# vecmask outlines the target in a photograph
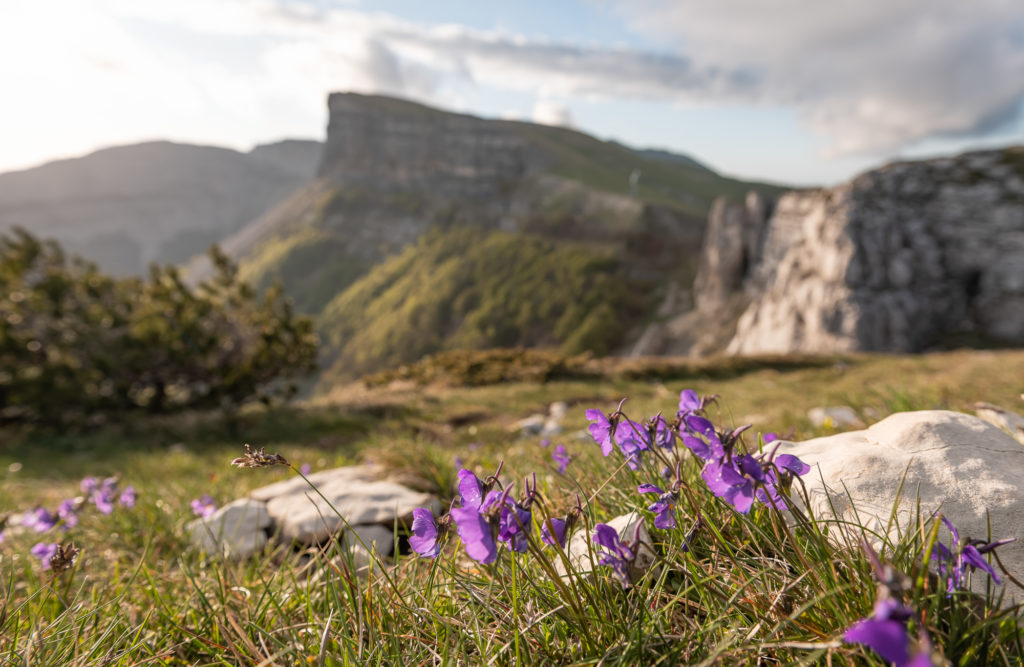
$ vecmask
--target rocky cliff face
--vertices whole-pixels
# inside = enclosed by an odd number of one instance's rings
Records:
[[[734,285],[749,304],[739,318],[727,352],[739,354],[804,352],[825,353],[863,350],[913,353],[961,334],[986,342],[1024,343],[1024,149],[1012,148],[919,162],[893,164],[865,174],[844,185],[830,189],[791,192],[782,196],[761,230],[759,248],[748,263],[735,259],[750,249],[759,217],[736,209],[729,215],[713,215],[698,284],[708,289],[708,302],[720,302]]]

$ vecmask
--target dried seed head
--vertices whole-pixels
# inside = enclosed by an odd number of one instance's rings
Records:
[[[73,545],[73,542],[66,545],[58,545],[56,553],[50,557],[49,562],[53,575],[56,576],[70,569],[74,566],[77,557],[81,550]]]
[[[254,468],[267,467],[277,465],[290,466],[289,462],[283,457],[278,454],[265,454],[265,448],[261,448],[257,451],[252,449],[249,444],[244,444],[246,454],[233,460],[232,465],[242,468]]]

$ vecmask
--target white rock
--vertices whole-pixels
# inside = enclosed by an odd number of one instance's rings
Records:
[[[808,417],[812,424],[817,427],[827,426],[828,427],[845,427],[850,426],[863,427],[864,423],[853,409],[848,406],[832,406],[828,407],[816,407],[808,411]]]
[[[219,509],[208,517],[197,519],[189,523],[186,528],[190,542],[198,548],[210,554],[220,554],[236,559],[247,558],[262,550],[268,542],[267,529],[272,524],[264,502],[244,498],[232,502]]]
[[[557,401],[550,404],[549,409],[549,416],[556,421],[562,421],[568,412],[569,406],[565,401]]]
[[[621,541],[631,543],[636,538],[639,542],[639,547],[634,550],[636,557],[631,572],[631,580],[635,580],[650,568],[656,560],[649,533],[640,514],[632,512],[604,522],[618,533]],[[591,560],[596,564],[599,558],[600,549],[593,543],[591,534],[584,530],[577,530],[569,539],[566,548],[566,555],[574,570],[581,575],[592,571]],[[557,555],[554,559],[556,571],[563,577],[567,575],[564,562]],[[599,572],[607,569],[610,573],[610,568],[599,566]]]
[[[519,430],[523,436],[539,435],[543,430],[547,419],[546,415],[535,414],[518,421],[513,425],[511,430]]]
[[[988,403],[976,403],[972,405],[978,417],[994,425],[1008,433],[1020,443],[1024,444],[1024,418],[1016,413]]]
[[[392,528],[381,525],[357,525],[346,531],[343,538],[343,545],[347,548],[353,548],[358,547],[364,549],[375,548],[379,555],[386,557],[392,555],[394,544],[394,536]]]
[[[962,538],[988,539],[988,520],[991,524],[993,539],[1017,537],[1018,541],[999,548],[998,555],[1014,577],[1024,579],[1024,447],[992,425],[973,416],[949,411],[898,412],[864,430],[847,432],[798,443],[782,442],[778,452],[794,454],[813,467],[802,479],[808,490],[812,513],[820,520],[858,523],[879,535],[887,535],[893,540],[915,528],[917,499],[926,518],[938,510],[957,527]],[[860,532],[842,524],[839,530],[830,530],[830,536],[847,546],[855,546]],[[983,593],[987,576],[977,573],[972,582],[973,589]],[[902,482],[896,525],[886,530]],[[1020,599],[1023,593],[1010,584],[1006,597]],[[943,529],[939,536],[948,544],[949,537]]]
[[[259,488],[253,491],[248,495],[253,499],[265,501],[278,497],[312,490],[309,483],[321,487],[329,483],[342,483],[352,481],[370,481],[376,479],[381,475],[381,471],[373,466],[347,466],[319,471],[306,476],[309,482],[298,476]]]
[[[349,526],[364,524],[379,524],[390,525],[396,520],[408,520],[413,509],[427,506],[436,516],[440,511],[439,501],[428,494],[415,492],[397,483],[386,481],[365,481],[352,477],[337,476],[317,486],[322,496],[309,488],[273,498],[267,502],[267,510],[274,522],[280,538],[285,541],[294,540],[304,543],[319,542],[343,531]]]

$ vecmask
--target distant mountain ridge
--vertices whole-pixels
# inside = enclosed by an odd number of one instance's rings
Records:
[[[82,157],[56,161],[30,169],[0,174],[0,231],[20,225],[36,235],[58,239],[67,249],[97,262],[104,270],[119,275],[143,273],[150,262],[181,263],[250,222],[311,178],[319,163],[322,144],[315,141],[287,140],[257,147],[248,153],[223,148],[158,141],[103,149]]]
[[[330,95],[328,131],[318,177],[260,218],[225,240],[221,247],[240,262],[243,275],[261,287],[279,279],[300,309],[319,317],[327,382],[417,359],[422,354],[460,346],[545,345],[569,350],[620,350],[670,283],[692,284],[708,209],[716,197],[740,198],[753,187],[773,196],[784,189],[776,185],[736,181],[680,159],[650,158],[617,143],[601,141],[575,130],[452,113],[396,98],[340,93]],[[574,290],[600,284],[593,267],[599,267],[625,289],[575,295],[587,307],[575,310],[558,324],[534,317],[537,309],[567,309]],[[493,283],[473,253],[488,251],[492,268],[505,277]],[[208,271],[202,258],[188,267],[191,280]],[[538,302],[529,291],[539,285],[556,292]],[[486,281],[500,294],[483,294],[473,287]],[[569,272],[555,271],[555,257],[566,263]],[[422,278],[418,282],[400,277],[409,270]],[[429,289],[431,274],[437,274],[436,289]],[[570,336],[573,326],[586,335]]]

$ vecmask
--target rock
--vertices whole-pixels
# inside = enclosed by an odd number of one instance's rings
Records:
[[[864,423],[853,409],[848,406],[832,406],[828,407],[816,407],[808,411],[808,418],[815,427],[837,428],[835,427],[863,427]]]
[[[1018,414],[988,403],[979,402],[972,405],[978,417],[994,425],[1013,436],[1019,442],[1024,444],[1024,418]]]
[[[698,310],[706,310],[720,306],[728,299],[729,295],[741,288],[761,250],[761,239],[765,226],[769,204],[760,193],[751,190],[743,204],[731,203],[724,197],[720,197],[713,202],[709,216],[694,286],[694,296]]]
[[[630,578],[634,581],[650,568],[656,560],[649,533],[640,514],[633,512],[604,522],[615,530],[623,542],[632,542],[637,534],[636,530],[639,526],[639,548],[634,552],[636,556]],[[577,573],[584,574],[591,572],[591,549],[594,548],[591,535],[584,530],[577,530],[568,541],[566,549],[567,558]],[[568,576],[562,558],[554,558],[555,568],[561,577]],[[593,558],[595,565],[598,554],[594,553]],[[601,566],[600,570],[611,570]]]
[[[557,401],[550,404],[549,409],[549,418],[560,422],[567,415],[569,407],[565,401]]]
[[[381,525],[357,525],[346,531],[343,537],[343,545],[347,548],[358,548],[366,550],[374,547],[381,557],[389,557],[394,552],[394,536],[392,528]]]
[[[1024,174],[1024,150],[1017,147],[965,154],[958,157],[890,165],[862,174],[851,182],[833,188],[796,191],[782,195],[768,221],[757,254],[747,256],[752,265],[746,283],[751,302],[739,319],[727,351],[734,354],[799,353],[839,353],[860,350],[915,352],[952,333],[965,333],[1018,344],[1024,343]],[[738,208],[725,239],[716,245],[715,210],[709,219],[709,239],[700,265],[721,278],[704,282],[716,301],[728,287],[737,290],[736,266],[748,248],[738,240],[745,223]]]
[[[191,544],[210,554],[220,554],[235,559],[242,559],[250,557],[262,550],[268,542],[267,529],[272,525],[265,502],[244,498],[232,502],[219,509],[208,517],[197,519],[189,523],[185,528]]]
[[[902,481],[903,487],[895,525],[888,533],[892,539],[916,527],[915,503],[918,498],[925,518],[938,510],[957,527],[962,538],[987,539],[990,519],[993,539],[1024,538],[1024,448],[999,429],[976,417],[946,410],[897,413],[864,430],[852,431],[797,443],[783,442],[777,453],[794,454],[813,467],[802,479],[808,489],[812,514],[820,520],[860,523],[868,530],[883,536]],[[1024,579],[1024,539],[999,548],[1000,559],[1017,579]],[[829,533],[841,545],[855,547],[860,533],[842,524],[840,529]],[[986,576],[973,576],[973,590],[984,592]],[[1020,590],[1007,588],[1007,597],[1021,598]],[[949,538],[944,529],[939,537],[948,544]]]
[[[380,469],[373,466],[348,466],[344,467],[319,471],[306,476],[309,482],[298,476],[292,477],[286,480],[265,486],[250,492],[249,497],[257,500],[268,501],[277,497],[295,494],[302,494],[307,491],[313,492],[310,483],[318,487],[330,484],[336,485],[351,482],[364,482],[378,479],[382,473]]]
[[[518,421],[513,425],[511,430],[519,430],[524,437],[539,435],[544,431],[547,420],[546,415],[535,414]]]
[[[339,473],[318,485],[319,494],[308,487],[274,497],[267,501],[267,509],[281,540],[305,543],[321,542],[351,526],[366,524],[382,524],[390,527],[396,519],[406,523],[415,507],[429,507],[436,516],[440,511],[439,501],[428,494],[415,492],[397,483],[386,481],[367,481],[358,475],[358,468],[347,474]]]

